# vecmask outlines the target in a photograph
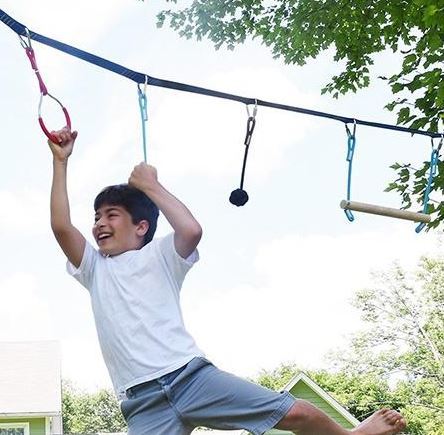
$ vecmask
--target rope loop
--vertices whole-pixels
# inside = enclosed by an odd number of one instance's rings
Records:
[[[256,121],[254,117],[249,117],[247,121],[247,129],[246,136],[244,142],[244,144],[247,148],[250,145],[252,137],[256,123]]]

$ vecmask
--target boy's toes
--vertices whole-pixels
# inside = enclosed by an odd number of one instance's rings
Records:
[[[392,411],[386,408],[382,408],[374,413],[374,415],[378,415],[385,419],[389,418],[389,416],[391,412]]]
[[[388,424],[392,424],[392,425],[396,423],[396,421],[400,420],[402,417],[398,412],[393,410],[384,409],[380,411],[384,419]]]
[[[386,416],[385,416],[387,420],[389,423],[393,424],[398,420],[401,418],[400,414],[393,410],[389,410],[391,411],[387,412]]]
[[[401,417],[396,420],[394,425],[397,432],[399,432],[405,429],[406,427],[406,421],[405,419]]]

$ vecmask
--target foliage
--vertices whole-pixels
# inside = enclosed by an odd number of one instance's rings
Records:
[[[260,372],[258,378],[254,381],[265,387],[273,390],[278,391],[282,390],[300,370],[295,364],[283,364],[272,371],[268,371],[264,370]]]
[[[388,186],[385,190],[398,192],[401,196],[403,209],[410,209],[415,203],[419,204],[418,211],[423,211],[424,194],[427,187],[430,174],[430,162],[424,162],[421,169],[414,168],[409,164],[396,163],[391,166],[397,173],[397,178],[392,182]],[[437,228],[444,219],[444,202],[429,198],[426,212],[433,216],[431,223],[427,225],[427,229]],[[441,198],[444,194],[444,162],[439,161],[437,165],[435,174],[432,186],[433,196],[439,195]],[[441,147],[435,143],[433,148],[437,149]]]
[[[367,87],[371,80],[371,68],[374,63],[374,55],[385,50],[400,54],[402,60],[397,71],[393,71],[389,77],[380,77],[390,86],[394,99],[385,106],[389,111],[397,111],[397,123],[416,129],[423,129],[433,132],[442,131],[444,116],[444,0],[207,0],[194,0],[181,10],[178,6],[182,3],[176,0],[166,0],[177,5],[158,14],[158,27],[167,23],[183,37],[209,38],[217,48],[225,46],[230,49],[250,38],[257,39],[269,47],[276,58],[282,58],[286,63],[304,65],[308,59],[321,57],[325,61],[324,52],[330,48],[333,53],[333,60],[343,66],[342,72],[332,77],[322,90],[337,98],[341,94]],[[412,203],[405,179],[414,178],[414,202],[421,202],[426,182],[427,163],[418,170],[413,170],[410,165],[396,164],[399,178],[389,186],[388,190],[396,190],[401,194],[404,208],[410,208]],[[435,214],[435,221],[427,228],[434,228],[444,221],[444,204],[430,205],[429,213]],[[442,192],[444,188],[444,176],[440,175],[433,186]],[[439,174],[443,173],[444,166],[439,164]]]
[[[63,408],[63,423],[64,433],[87,434],[101,432],[118,432],[126,430],[126,425],[121,414],[119,404],[111,391],[103,389],[95,393],[86,393],[77,391],[69,382],[64,382],[62,402]]]
[[[368,375],[373,374],[391,382],[398,381],[392,393],[395,404],[409,420],[409,434],[442,434],[444,422],[444,259],[423,258],[415,274],[408,274],[398,265],[394,265],[390,270],[376,274],[374,287],[358,291],[353,304],[360,310],[366,328],[353,337],[349,352],[342,351],[335,356],[336,364],[341,370]]]

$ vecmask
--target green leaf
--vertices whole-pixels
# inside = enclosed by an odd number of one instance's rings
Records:
[[[398,83],[394,83],[391,88],[393,93],[397,93],[403,90],[405,86],[406,85],[396,82]]]

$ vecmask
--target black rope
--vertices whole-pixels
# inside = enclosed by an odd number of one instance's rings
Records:
[[[241,174],[240,188],[236,189],[232,191],[230,196],[229,201],[233,204],[237,206],[241,206],[245,205],[249,198],[248,193],[243,189],[244,183],[245,173],[248,154],[249,148],[254,130],[256,123],[255,115],[257,110],[257,106],[255,106],[255,112],[253,116],[249,116],[247,122],[247,129],[246,136],[244,142],[245,147],[244,156]]]
[[[262,106],[330,119],[346,123],[354,123],[371,127],[386,129],[427,136],[433,138],[441,137],[442,133],[437,133],[382,123],[362,120],[298,107],[249,98],[172,81],[155,78],[129,69],[123,66],[74,47],[29,30],[29,35],[31,39],[101,67],[123,76],[140,84],[147,82],[149,85],[204,95],[241,102],[248,105],[256,104],[258,106]],[[0,20],[20,36],[27,36],[26,30],[27,28],[0,9]]]

